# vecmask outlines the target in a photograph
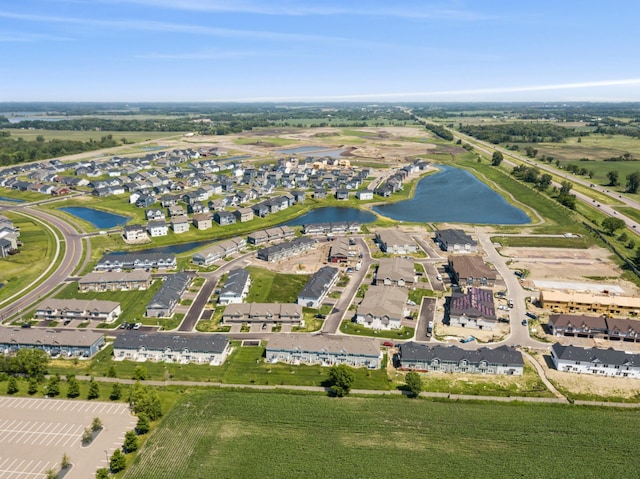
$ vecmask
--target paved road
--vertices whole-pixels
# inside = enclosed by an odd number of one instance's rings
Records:
[[[419,312],[416,330],[414,336],[414,341],[429,341],[432,335],[428,333],[428,323],[431,321],[435,322],[436,305],[437,301],[436,298],[427,297],[423,297],[421,307]]]
[[[209,273],[201,273],[200,276],[205,278],[205,283],[194,300],[177,331],[194,331],[198,320],[200,319],[208,301],[216,287],[219,280],[223,275],[232,269],[246,266],[251,258],[255,256],[255,252],[248,252],[220,266],[215,272]]]
[[[362,259],[361,270],[352,272],[350,280],[344,289],[340,297],[336,302],[332,311],[327,317],[324,322],[321,331],[323,333],[336,334],[340,333],[339,329],[341,321],[350,314],[349,308],[361,284],[363,284],[365,277],[368,272],[370,267],[373,262],[369,248],[366,240],[361,237],[355,239],[363,255]]]
[[[48,294],[59,285],[65,282],[80,262],[83,256],[82,237],[69,223],[51,214],[33,208],[25,208],[21,210],[26,214],[35,217],[52,226],[60,232],[63,238],[62,240],[56,239],[58,251],[56,257],[62,254],[62,260],[59,265],[48,278],[39,285],[20,298],[15,300],[0,310],[0,317],[6,319],[24,310],[32,308],[40,299]],[[64,241],[64,252],[61,251],[61,245]],[[13,298],[9,298],[2,303],[6,303]],[[52,265],[57,261],[53,260]]]

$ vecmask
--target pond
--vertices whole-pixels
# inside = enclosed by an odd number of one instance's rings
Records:
[[[91,208],[83,207],[64,207],[59,209],[71,215],[75,216],[88,222],[100,229],[108,229],[126,224],[130,217],[128,217],[107,212]]]
[[[413,198],[409,200],[391,204],[376,206],[372,209],[378,213],[395,220],[414,222],[449,222],[483,224],[525,224],[530,223],[530,218],[521,210],[511,205],[501,196],[466,170],[449,166],[437,165],[442,171],[426,177],[419,181]]]
[[[376,216],[370,212],[348,207],[324,207],[315,209],[284,224],[290,226],[298,226],[306,224],[333,222],[350,222],[357,221],[362,224],[375,222]]]
[[[0,196],[0,201],[16,203],[23,203],[24,201],[25,200],[13,198],[8,197]]]

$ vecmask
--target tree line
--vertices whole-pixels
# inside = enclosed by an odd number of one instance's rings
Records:
[[[554,124],[545,122],[537,123],[529,123],[522,122],[518,123],[510,123],[487,125],[468,125],[460,124],[458,129],[462,132],[475,138],[495,144],[510,142],[525,142],[529,143],[548,142],[560,142],[569,137],[577,135],[574,129],[565,128]],[[580,133],[580,135],[584,135],[588,133]]]

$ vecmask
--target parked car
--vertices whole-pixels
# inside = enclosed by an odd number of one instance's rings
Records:
[[[522,325],[525,326],[527,326],[528,322],[527,323],[527,319],[523,319],[522,321]]]
[[[382,345],[386,347],[394,347],[394,343],[390,341],[384,341]]]
[[[134,331],[135,330],[139,330],[142,325],[142,323],[138,322],[133,326]]]

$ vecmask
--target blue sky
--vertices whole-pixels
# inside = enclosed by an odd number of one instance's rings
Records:
[[[515,1],[463,0],[350,0],[283,1],[275,0],[22,0],[0,2],[0,101],[368,101],[640,101],[640,35],[637,31],[640,3],[633,0],[594,1],[560,0]]]

